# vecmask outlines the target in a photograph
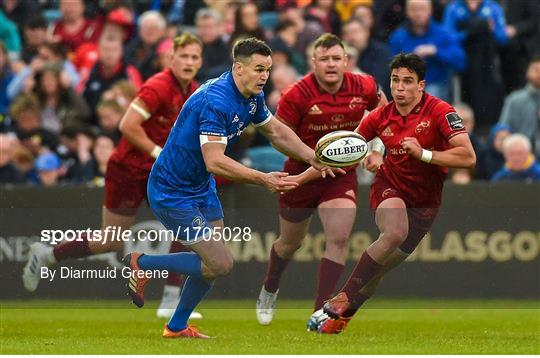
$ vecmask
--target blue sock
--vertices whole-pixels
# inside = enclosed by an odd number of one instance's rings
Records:
[[[187,275],[200,277],[202,276],[201,267],[201,259],[195,252],[182,252],[180,253],[176,253],[160,255],[142,255],[138,260],[139,267],[143,270],[165,270],[177,273],[182,273]]]
[[[180,301],[168,324],[168,328],[172,331],[177,332],[186,328],[188,320],[190,315],[198,304],[210,290],[213,285],[213,282],[209,282],[202,277],[189,276],[186,280],[181,293]]]

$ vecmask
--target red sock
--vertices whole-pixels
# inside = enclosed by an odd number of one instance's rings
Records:
[[[270,257],[266,274],[265,278],[264,287],[267,292],[274,293],[278,290],[279,286],[279,282],[282,274],[285,269],[290,261],[291,260],[281,258],[276,252],[273,245],[272,247]]]
[[[331,298],[336,286],[339,279],[344,269],[344,265],[338,263],[323,257],[320,262],[318,274],[318,279],[317,294],[315,302],[315,307],[314,311],[321,309],[325,301]]]
[[[182,286],[183,280],[183,275],[179,274],[178,273],[169,271],[168,278],[167,276],[165,285],[175,286],[179,287]],[[191,250],[185,246],[183,245],[178,241],[173,241],[170,246],[169,253],[186,252],[190,252]]]
[[[88,242],[86,234],[81,234],[81,241],[70,241],[64,242],[54,247],[53,254],[57,262],[70,258],[80,258],[90,256],[92,255]]]
[[[345,285],[341,291],[346,293],[349,300],[351,309],[357,309],[361,304],[363,295],[360,294],[360,289],[366,284],[380,271],[383,266],[372,259],[366,251],[365,251]]]
[[[357,307],[346,310],[343,314],[344,317],[352,317],[363,304],[366,301],[371,297],[366,296],[362,294],[358,294],[357,301]]]

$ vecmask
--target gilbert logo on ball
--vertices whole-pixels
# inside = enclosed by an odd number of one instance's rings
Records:
[[[315,148],[315,152],[318,159],[323,164],[334,167],[345,167],[354,165],[360,162],[365,156],[367,154],[368,148],[366,140],[358,133],[350,131],[337,131],[326,134],[318,141]]]

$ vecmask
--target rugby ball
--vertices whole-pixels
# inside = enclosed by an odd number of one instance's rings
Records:
[[[316,156],[321,163],[333,167],[345,167],[354,165],[360,162],[366,155],[368,151],[368,146],[366,140],[358,133],[350,131],[337,131],[326,134],[318,141],[315,148],[315,152]]]

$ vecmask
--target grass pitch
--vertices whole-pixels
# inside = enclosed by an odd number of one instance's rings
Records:
[[[216,337],[210,340],[162,339],[161,332],[164,322],[155,316],[156,302],[149,302],[144,309],[130,308],[126,301],[87,302],[79,301],[27,301],[23,302],[1,301],[0,354],[332,354],[540,354],[540,303],[533,301],[472,301],[374,300],[359,312],[344,334],[328,336],[306,332],[305,324],[310,312],[311,302],[280,300],[274,322],[269,326],[260,326],[256,321],[252,301],[206,301],[200,310],[205,320],[195,322],[202,332]]]

